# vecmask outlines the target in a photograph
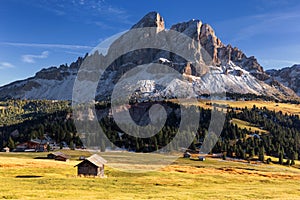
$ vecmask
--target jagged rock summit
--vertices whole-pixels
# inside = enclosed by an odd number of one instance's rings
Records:
[[[137,23],[133,26],[132,27],[131,29],[137,28],[152,27],[157,27],[158,31],[161,31],[165,29],[165,25],[164,20],[160,14],[156,12],[151,12],[146,15]]]
[[[191,91],[186,88],[192,88],[193,92],[198,96],[209,93],[211,87],[222,86],[226,92],[231,93],[251,94],[269,96],[279,99],[289,99],[298,98],[296,94],[290,88],[290,84],[281,84],[278,79],[272,77],[276,72],[267,74],[254,56],[248,57],[240,50],[236,47],[222,43],[211,26],[198,20],[189,20],[191,21],[174,24],[170,29],[186,35],[193,39],[192,42],[184,41],[179,44],[178,48],[189,48],[193,53],[195,60],[201,62],[197,56],[202,53],[203,48],[212,60],[205,69],[199,69],[195,63],[191,63],[183,58],[171,52],[167,52],[160,49],[140,49],[123,55],[113,62],[103,74],[99,81],[96,94],[96,100],[109,100],[111,94],[115,85],[123,74],[137,66],[145,64],[158,63],[166,65],[176,70],[183,75],[186,81],[175,79],[171,81],[168,86],[164,87],[160,86],[158,81],[165,82],[168,80],[165,74],[161,74],[155,83],[154,77],[146,76],[139,83],[139,89],[135,92],[134,97],[140,101],[157,100],[169,98],[174,98],[173,94],[180,89],[185,93]],[[71,100],[74,84],[80,65],[85,62],[90,63],[96,60],[100,62],[112,52],[123,47],[119,45],[130,45],[130,41],[123,41],[127,37],[120,37],[117,42],[112,44],[108,51],[108,55],[104,56],[97,51],[93,54],[80,58],[69,66],[52,67],[48,69],[43,69],[34,76],[25,80],[15,82],[7,85],[0,88],[0,99],[10,98],[31,99],[46,99]],[[130,29],[135,29],[147,27],[155,27],[156,31],[157,37],[164,37],[169,30],[165,28],[165,22],[162,16],[156,12],[150,12]],[[147,34],[137,36],[140,40],[147,39]],[[128,89],[131,86],[125,83],[123,85],[124,89]],[[95,75],[94,71],[86,72]],[[169,37],[165,41],[172,41]],[[146,70],[144,74],[149,74]],[[94,80],[99,80],[95,76]]]
[[[300,95],[300,64],[295,64],[295,65],[281,69],[277,70],[273,69],[274,70],[267,70],[266,73],[270,75],[272,77],[277,81],[290,88],[296,92],[299,97]]]

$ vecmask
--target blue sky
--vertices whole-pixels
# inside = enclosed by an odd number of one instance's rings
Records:
[[[218,37],[226,44],[232,44],[245,52],[247,56],[254,55],[265,69],[286,67],[300,62],[300,11],[300,2],[296,0],[255,0],[243,1],[237,0],[233,1],[169,0],[146,1],[138,0],[127,1],[117,0],[71,0],[67,1],[59,0],[29,0],[25,1],[13,0],[2,0],[0,8],[0,86],[19,79],[23,79],[32,76],[41,69],[75,61],[78,56],[82,56],[110,36],[128,29],[148,12],[157,11],[163,16],[167,28],[176,23],[195,19],[199,19],[213,27]]]

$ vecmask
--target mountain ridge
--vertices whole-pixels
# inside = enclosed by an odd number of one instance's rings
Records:
[[[178,23],[171,26],[170,30],[176,31],[184,34],[194,39],[195,43],[204,48],[212,60],[212,64],[208,69],[211,73],[202,70],[200,74],[194,63],[189,63],[176,55],[160,50],[142,50],[124,55],[121,60],[113,63],[114,67],[106,74],[105,79],[100,79],[97,92],[97,98],[104,99],[107,92],[112,90],[117,79],[116,74],[119,74],[138,65],[156,62],[172,66],[185,76],[191,83],[197,95],[209,93],[210,81],[217,81],[217,84],[222,84],[227,92],[244,94],[249,93],[270,96],[280,99],[289,99],[298,98],[296,94],[290,89],[282,84],[265,72],[254,56],[247,57],[243,52],[236,47],[232,47],[230,44],[226,45],[217,37],[214,30],[209,24],[205,24],[198,20],[189,20],[191,21]],[[95,59],[101,60],[101,54],[94,53],[92,56],[86,54],[84,58],[80,58],[69,66],[61,65],[59,68],[53,67],[37,72],[35,76],[0,87],[0,99],[10,98],[31,99],[41,99],[72,100],[72,95],[73,87],[79,68],[83,62]],[[149,82],[144,82],[141,91],[145,91],[147,98],[145,99],[145,94],[138,94],[138,96],[144,100],[148,100],[155,96],[163,96],[167,98],[171,98],[171,94],[179,84],[188,86],[190,84],[174,80],[172,84],[168,87],[168,94],[165,87],[156,92],[150,79]],[[155,27],[157,34],[166,32],[164,19],[158,12],[150,12],[132,27],[132,29],[148,27]],[[192,50],[198,52],[197,46],[191,46]],[[112,45],[109,50],[119,47]],[[181,44],[184,45],[192,45],[190,44]],[[125,40],[123,44],[127,44]]]
[[[274,80],[275,80],[281,83],[287,87],[291,88],[299,97],[300,95],[300,64],[296,64],[290,67],[286,67],[279,69],[274,69],[268,70],[265,72],[274,78]]]

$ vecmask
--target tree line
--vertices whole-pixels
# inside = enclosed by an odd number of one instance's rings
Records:
[[[95,125],[83,122],[86,131],[81,139],[79,136],[84,133],[77,133],[71,109],[69,104],[65,102],[21,101],[21,102],[6,102],[5,107],[10,107],[10,111],[2,112],[5,120],[9,119],[9,117],[19,115],[20,112],[22,116],[20,122],[17,119],[7,124],[3,122],[1,117],[2,126],[0,127],[0,147],[2,149],[5,146],[15,147],[15,145],[35,138],[42,138],[45,134],[53,138],[56,142],[65,142],[68,144],[82,145],[82,140],[84,140],[84,144],[88,146],[98,146],[103,152],[106,148],[122,148],[136,152],[155,152],[169,144],[167,151],[177,150],[183,147],[182,145],[192,141],[189,147],[191,151],[199,150],[203,144],[204,139],[209,133],[208,131],[211,119],[212,109],[218,110],[220,113],[227,109],[225,121],[220,138],[216,138],[216,143],[210,153],[222,153],[227,157],[239,158],[239,159],[250,159],[256,157],[260,160],[268,162],[265,159],[265,155],[273,156],[278,158],[278,163],[283,164],[285,158],[287,163],[284,164],[294,164],[295,160],[299,160],[300,155],[300,120],[298,115],[287,114],[268,110],[266,107],[259,108],[254,106],[252,108],[216,108],[217,105],[212,105],[214,108],[210,109],[195,106],[187,106],[198,111],[200,117],[197,131],[193,132],[187,126],[185,130],[181,130],[180,135],[177,137],[176,142],[170,142],[177,136],[180,127],[181,113],[180,106],[171,102],[160,102],[169,111],[167,112],[167,119],[163,127],[159,132],[148,138],[135,137],[126,133],[116,123],[112,115],[107,111],[111,104],[100,104],[95,106],[97,113],[104,113],[101,111],[106,110],[105,115],[98,116],[98,122],[106,137],[92,130],[95,130]],[[267,131],[264,133],[242,128],[232,122],[232,119],[239,119],[251,123],[253,126],[256,126]],[[135,122],[141,126],[144,126],[148,124],[139,124],[142,120],[137,116],[134,117],[137,120]],[[151,104],[143,107],[143,111],[149,112]],[[11,134],[14,130],[18,130],[19,136],[13,136]],[[132,109],[138,109],[142,105],[132,106]],[[133,131],[138,132],[140,131],[137,126]],[[193,120],[192,115],[190,120]],[[132,113],[139,113],[139,112],[132,112]]]

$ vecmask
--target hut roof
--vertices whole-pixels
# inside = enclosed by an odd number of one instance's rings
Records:
[[[98,167],[100,167],[108,162],[103,158],[100,156],[96,154],[93,155],[87,158],[83,161],[81,163],[87,161],[88,161]],[[79,164],[75,165],[75,167],[79,165],[80,163]]]
[[[54,155],[56,158],[58,156],[67,158],[68,160],[70,157],[70,156],[58,151],[59,152],[54,152],[49,154],[52,155],[50,154]]]

